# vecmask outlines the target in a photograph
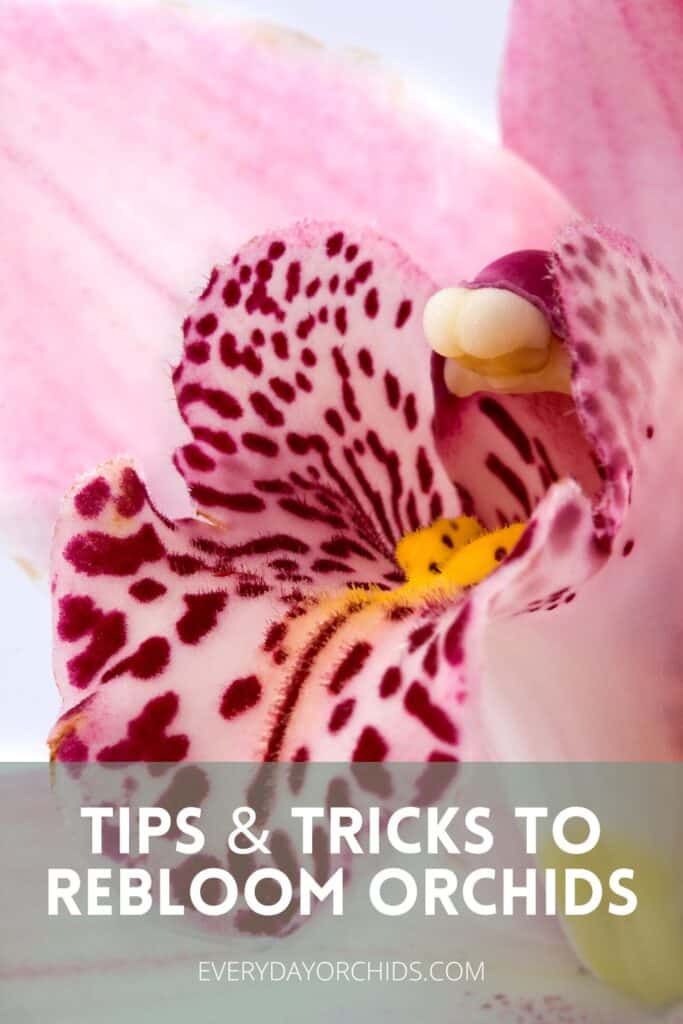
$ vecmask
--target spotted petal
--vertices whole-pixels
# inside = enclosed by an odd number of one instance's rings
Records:
[[[185,357],[173,374],[180,408],[195,438],[175,456],[203,518],[170,523],[155,510],[135,469],[125,462],[112,462],[80,482],[66,501],[55,544],[56,673],[67,711],[52,737],[59,757],[110,759],[301,759],[362,760],[450,758],[460,753],[459,721],[467,694],[456,673],[440,672],[446,635],[462,612],[463,596],[446,605],[367,601],[368,587],[378,596],[403,580],[393,550],[401,536],[461,507],[434,451],[431,430],[433,402],[420,312],[434,285],[400,250],[371,233],[313,224],[256,240],[211,276],[208,287],[185,322]]]
[[[540,0],[516,0],[512,10],[509,42],[502,83],[502,127],[505,142],[559,186],[585,216],[598,218],[632,235],[668,265],[679,279],[683,255],[683,224],[679,191],[683,169],[683,109],[679,84],[683,60],[683,14],[678,0],[559,0],[550,4]]]
[[[681,544],[674,496],[679,480],[677,383],[681,375],[681,299],[669,276],[629,242],[604,230],[579,225],[564,236],[551,260],[573,371],[573,403],[542,420],[541,411],[553,409],[554,398],[509,396],[498,404],[485,395],[461,402],[439,391],[439,445],[453,476],[464,471],[458,453],[468,446],[464,464],[485,518],[520,516],[533,509],[520,581],[530,600],[522,615],[490,623],[480,639],[482,694],[498,757],[652,760],[680,758],[679,616],[683,598],[675,566]],[[486,599],[487,591],[504,583],[505,567],[474,596],[475,607]],[[497,598],[511,611],[519,594],[508,584]],[[584,485],[581,492],[568,481],[556,482],[556,465]],[[472,449],[471,440],[487,420],[484,449]]]
[[[0,19],[0,77],[7,111],[2,128],[0,216],[3,226],[5,276],[2,291],[4,394],[0,424],[0,462],[3,529],[12,536],[15,551],[42,565],[59,498],[72,478],[117,450],[131,451],[144,461],[150,479],[180,514],[183,496],[167,475],[167,453],[180,437],[165,369],[177,357],[177,329],[189,298],[207,270],[253,234],[302,216],[339,217],[374,224],[406,246],[436,277],[470,273],[500,251],[524,244],[547,244],[569,209],[564,201],[520,161],[435,118],[375,66],[333,56],[321,48],[272,29],[243,27],[218,13],[166,4],[50,3],[4,2]]]

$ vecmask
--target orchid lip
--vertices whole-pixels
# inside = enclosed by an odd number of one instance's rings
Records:
[[[519,541],[526,527],[525,523],[514,523],[496,530],[487,532],[473,516],[460,516],[454,519],[440,518],[428,526],[404,535],[396,546],[395,559],[405,577],[405,582],[390,591],[378,590],[360,591],[353,587],[348,588],[347,594],[355,603],[406,604],[410,606],[437,600],[446,600],[481,582],[502,564]]]

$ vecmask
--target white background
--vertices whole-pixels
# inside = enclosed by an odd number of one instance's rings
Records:
[[[274,21],[312,35],[337,48],[359,48],[379,54],[388,65],[436,94],[441,104],[489,138],[496,138],[496,78],[502,51],[510,0],[312,0],[252,0],[229,7],[253,19]],[[49,603],[45,587],[31,582],[7,557],[0,555],[0,602],[2,606],[0,648],[0,757],[4,760],[45,759],[45,737],[59,710],[51,673]],[[195,0],[198,6],[221,6],[220,0]]]

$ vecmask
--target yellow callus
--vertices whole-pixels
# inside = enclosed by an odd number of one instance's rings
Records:
[[[459,517],[454,519],[439,519],[429,526],[406,535],[398,543],[395,554],[398,564],[405,574],[406,582],[392,591],[373,591],[368,593],[368,600],[383,603],[414,603],[424,600],[444,598],[463,588],[472,586],[486,578],[506,558],[522,535],[525,525],[518,523],[488,533],[474,517]]]

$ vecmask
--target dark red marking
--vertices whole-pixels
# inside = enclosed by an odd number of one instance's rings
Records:
[[[173,553],[168,555],[168,562],[170,570],[177,575],[183,577],[192,575],[206,567],[201,560],[191,555],[180,553]]]
[[[534,460],[533,451],[528,437],[511,415],[499,402],[488,395],[479,400],[479,407],[482,412],[514,447],[524,462],[530,465]]]
[[[57,632],[60,639],[66,642],[74,642],[92,631],[101,613],[89,596],[66,595],[59,600],[59,614],[57,626]]]
[[[107,575],[122,576],[136,574],[144,562],[156,562],[164,556],[164,549],[152,525],[144,524],[136,533],[124,538],[114,537],[105,533],[93,531],[77,535],[70,540],[64,552],[65,559],[71,563],[76,571],[90,576]]]
[[[270,427],[278,427],[284,425],[285,420],[281,411],[277,409],[266,395],[260,392],[253,392],[250,396],[250,402],[257,415]]]
[[[531,513],[531,503],[526,486],[520,477],[494,453],[489,453],[486,458],[485,464],[490,473],[499,479],[503,485],[519,503],[528,517]]]
[[[111,492],[109,484],[105,478],[101,476],[91,481],[77,493],[74,499],[74,505],[78,513],[84,518],[90,519],[99,516],[105,507]]]
[[[321,545],[322,550],[326,553],[334,557],[341,558],[347,558],[354,554],[370,561],[374,561],[375,557],[373,553],[351,538],[343,537],[334,537],[330,540],[324,541]]]
[[[345,523],[342,517],[329,513],[323,511],[294,498],[283,498],[278,502],[281,508],[298,518],[309,522],[314,521],[326,523],[331,526],[337,529],[344,528]]]
[[[248,493],[237,493],[229,494],[201,484],[196,483],[191,486],[192,497],[201,505],[208,507],[222,507],[239,513],[256,513],[263,512],[266,507],[264,501],[256,495]]]
[[[233,439],[229,433],[225,431],[219,431],[213,430],[207,427],[195,427],[193,431],[195,438],[199,441],[203,441],[213,447],[218,451],[224,454],[233,454],[237,451],[237,447]]]
[[[255,574],[245,574],[240,577],[237,589],[238,595],[243,598],[251,599],[259,597],[268,592],[270,587],[262,577]]]
[[[409,635],[408,642],[408,648],[411,653],[417,650],[430,640],[435,630],[435,623],[429,622],[417,628]]]
[[[272,262],[268,259],[262,259],[257,262],[255,269],[257,277],[262,281],[266,282],[271,279],[273,272],[273,267]]]
[[[377,289],[373,287],[366,294],[364,302],[364,307],[366,315],[371,319],[375,319],[379,311],[379,301]]]
[[[434,735],[439,739],[450,744],[456,744],[458,737],[457,728],[441,707],[430,700],[429,693],[426,687],[418,681],[414,681],[409,688],[404,699],[404,705],[408,713],[414,716]]]
[[[185,356],[188,361],[194,364],[199,365],[206,363],[210,356],[210,345],[205,341],[193,341],[185,346]]]
[[[208,313],[196,322],[195,329],[202,337],[207,337],[214,333],[218,326],[218,320],[214,313]]]
[[[346,308],[342,306],[336,309],[334,315],[334,320],[336,328],[341,335],[346,335],[348,325]]]
[[[349,698],[337,704],[333,710],[328,723],[328,728],[331,733],[336,733],[340,731],[348,721],[352,714],[356,703],[355,698]]]
[[[373,267],[372,261],[367,260],[357,266],[354,273],[354,279],[359,283],[365,283],[372,273]]]
[[[301,265],[299,261],[294,261],[288,266],[286,277],[286,285],[285,300],[291,302],[299,292],[301,284]]]
[[[190,594],[184,595],[183,599],[187,610],[177,623],[176,628],[182,643],[195,645],[217,625],[219,615],[225,608],[228,600],[227,594],[220,592],[212,592],[210,593]]]
[[[267,457],[274,457],[278,455],[279,449],[277,443],[270,438],[262,435],[251,432],[245,432],[242,436],[242,444],[249,450]]]
[[[328,257],[333,257],[337,255],[341,252],[344,242],[344,237],[343,232],[338,232],[328,237],[326,245],[326,249]]]
[[[272,335],[271,339],[275,355],[282,360],[287,360],[289,356],[289,349],[287,335],[282,331],[275,331]]]
[[[538,524],[534,521],[528,524],[524,532],[512,551],[508,556],[508,562],[519,559],[525,555],[530,548]]]
[[[143,641],[134,653],[117,664],[103,674],[101,681],[105,683],[128,672],[136,678],[141,679],[151,679],[162,673],[169,663],[170,659],[170,646],[166,637],[154,636]]]
[[[371,352],[365,348],[361,348],[358,353],[358,361],[360,369],[367,377],[371,378],[374,373],[374,364]]]
[[[274,377],[270,379],[269,384],[276,396],[282,401],[288,404],[293,403],[296,397],[296,392],[294,387],[287,381],[279,377]]]
[[[385,699],[391,696],[400,688],[402,681],[401,669],[397,666],[390,666],[385,672],[381,681],[379,689],[380,697]]]
[[[218,278],[219,274],[217,267],[212,269],[212,270],[206,286],[200,296],[200,300],[204,300],[208,298],[212,291]]]
[[[550,482],[555,482],[560,478],[552,463],[545,447],[541,440],[538,438],[534,438],[534,446],[539,456],[548,475]]]
[[[398,308],[396,316],[395,325],[398,329],[402,328],[410,316],[412,311],[412,302],[407,299],[403,299]]]
[[[433,469],[428,457],[425,449],[421,446],[418,451],[416,466],[421,489],[424,494],[428,494],[433,484],[434,476]]]
[[[87,647],[67,663],[70,685],[81,689],[87,687],[108,661],[112,657],[126,644],[126,627],[124,615],[118,610],[99,616],[93,627],[90,641]]]
[[[315,319],[312,313],[298,323],[296,329],[296,336],[302,340],[305,340],[309,335],[315,326]]]
[[[346,655],[334,673],[328,687],[329,691],[334,694],[339,694],[348,682],[361,672],[372,651],[372,645],[364,640],[356,643]]]
[[[182,450],[185,461],[189,467],[200,472],[205,472],[212,471],[216,466],[216,462],[196,444],[186,444]]]
[[[262,687],[258,678],[254,674],[250,676],[234,680],[226,689],[221,700],[220,713],[225,719],[230,720],[244,713],[254,707],[262,697]]]
[[[166,730],[175,717],[179,707],[179,699],[176,693],[170,691],[151,700],[147,703],[138,717],[131,721],[128,725],[126,738],[110,746],[102,748],[96,757],[99,762],[174,762],[184,759],[189,748],[189,738],[185,735],[179,734],[170,736],[166,735]]]
[[[361,413],[356,401],[355,391],[348,381],[344,381],[342,388],[342,396],[345,408],[350,417],[356,422],[360,422],[362,418]]]
[[[150,577],[146,577],[132,584],[129,588],[130,595],[142,603],[150,603],[167,592],[166,586]]]
[[[436,640],[430,644],[423,660],[423,669],[430,678],[434,678],[437,673],[439,660],[438,655],[438,645]]]
[[[266,635],[263,646],[264,651],[271,652],[280,646],[286,636],[287,628],[285,622],[276,622],[271,626]]]
[[[127,467],[122,470],[119,482],[119,491],[115,503],[117,511],[123,518],[134,518],[143,508],[147,495],[146,489],[139,476],[132,467]]]
[[[287,688],[283,699],[277,710],[275,723],[271,731],[263,760],[268,763],[278,760],[288,725],[297,703],[302,689],[312,670],[319,655],[330,642],[348,618],[348,613],[340,613],[331,617],[318,631],[302,653]]]
[[[471,607],[468,603],[462,610],[447,632],[445,639],[444,648],[445,655],[450,664],[455,665],[461,664],[464,659],[465,654],[463,642],[467,625],[468,625],[471,613]]]
[[[362,732],[352,756],[353,762],[363,762],[374,763],[383,761],[386,758],[389,748],[386,742],[377,729],[372,726],[366,726]]]
[[[311,567],[313,572],[326,574],[333,573],[338,573],[353,574],[355,570],[350,566],[344,563],[330,559],[317,559]]]
[[[203,388],[199,397],[214,411],[220,416],[225,419],[239,419],[242,415],[243,411],[240,404],[235,397],[223,390]]]
[[[228,546],[220,548],[227,558],[238,558],[248,556],[266,555],[280,551],[289,552],[295,554],[306,554],[309,550],[309,546],[302,540],[286,534],[277,534],[256,538],[240,545]]]
[[[63,738],[60,742],[55,755],[58,761],[67,763],[84,762],[88,760],[88,746],[79,738],[75,732],[71,732]]]
[[[241,296],[241,288],[239,282],[235,279],[229,279],[223,290],[223,299],[226,306],[230,308],[234,307],[239,303]]]
[[[384,378],[385,389],[388,403],[392,409],[397,409],[399,405],[401,395],[399,381],[393,374],[387,371]]]
[[[406,396],[404,407],[404,416],[406,424],[409,430],[414,430],[418,421],[418,416],[415,395],[411,393]]]

